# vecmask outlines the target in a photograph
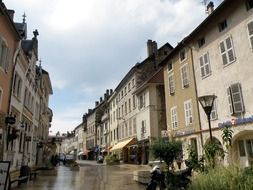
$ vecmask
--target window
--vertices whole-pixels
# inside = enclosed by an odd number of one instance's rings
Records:
[[[139,109],[143,108],[144,106],[145,108],[145,94],[141,94],[143,95],[140,95],[139,100]]]
[[[125,102],[125,114],[127,114],[127,102]]]
[[[249,23],[248,26],[248,32],[250,43],[251,48],[253,49],[253,21]]]
[[[241,157],[247,156],[246,155],[244,143],[244,140],[239,140],[238,142],[239,148],[239,152]]]
[[[136,107],[135,99],[135,95],[133,95],[133,109],[137,108]]]
[[[178,124],[177,111],[176,107],[172,107],[174,108],[171,108],[171,121],[172,129],[174,129],[178,127]]]
[[[181,69],[181,77],[183,89],[184,88],[189,86],[189,77],[188,64],[186,64],[182,66]]]
[[[247,11],[253,8],[253,0],[246,0],[246,5]]]
[[[169,61],[167,65],[168,67],[168,71],[171,71],[173,69],[173,65],[171,61],[170,62]]]
[[[200,38],[198,41],[198,47],[201,48],[205,43],[205,38],[203,37],[204,38]]]
[[[220,44],[220,48],[223,64],[224,65],[230,64],[231,63],[235,61],[235,55],[233,47],[232,38],[233,37],[229,37],[227,38],[223,41]]]
[[[122,108],[121,112],[122,110],[122,118],[124,115],[124,105],[122,104],[121,108]]]
[[[125,87],[124,90],[125,94],[124,92],[125,96],[127,93],[127,87]]]
[[[225,20],[223,21],[218,24],[219,32],[220,32],[226,29],[227,27],[227,21]]]
[[[185,49],[183,50],[179,53],[180,62],[183,62],[186,58],[186,54]]]
[[[132,90],[131,89],[131,83],[129,81],[128,86],[128,91]]]
[[[129,120],[129,136],[133,135],[132,134],[132,120]]]
[[[115,123],[115,111],[113,111],[113,120]]]
[[[135,84],[135,79],[133,77],[132,82],[132,88],[134,88]]]
[[[217,112],[217,108],[216,99],[213,103],[212,112],[211,110],[210,119],[213,120],[214,120],[218,118]]]
[[[185,100],[184,105],[185,116],[185,120],[186,126],[187,126],[193,123],[193,116],[192,105],[192,101],[190,100],[186,101]]]
[[[231,114],[243,113],[244,111],[244,106],[242,92],[240,83],[235,83],[237,84],[232,84],[231,86],[227,88],[227,92],[229,105],[230,114],[233,115]]]
[[[121,98],[123,98],[124,94],[123,89],[121,92]]]
[[[133,134],[136,134],[136,118],[133,118]]]
[[[141,125],[141,138],[144,138],[144,136],[146,132],[146,121],[144,120],[142,120]]]
[[[0,89],[0,108],[2,103],[3,92],[1,88]]]
[[[10,59],[10,50],[2,38],[0,36],[0,66],[6,73],[8,70]]]
[[[210,75],[211,73],[211,69],[209,60],[209,56],[208,53],[206,53],[200,57],[200,65],[201,77],[204,78]]]
[[[174,74],[173,74],[169,76],[169,85],[170,95],[174,95],[175,91],[175,85]]]
[[[130,97],[128,101],[129,107],[129,112],[131,112],[131,101]]]
[[[126,122],[125,125],[125,136],[128,137],[128,127]]]

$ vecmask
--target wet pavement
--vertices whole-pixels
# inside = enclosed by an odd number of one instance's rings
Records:
[[[77,168],[71,169],[70,167],[60,166],[57,167],[55,172],[53,171],[44,171],[38,175],[36,180],[30,181],[26,184],[22,184],[21,187],[11,188],[17,190],[142,190],[146,189],[146,186],[138,183],[133,180],[133,171],[147,169],[149,168],[147,166],[129,165],[125,164],[109,166],[102,164],[97,164],[94,162],[89,162],[88,161],[80,163],[79,171]]]

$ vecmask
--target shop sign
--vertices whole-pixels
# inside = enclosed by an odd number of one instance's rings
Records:
[[[161,132],[161,136],[164,137],[168,137],[168,131],[166,130],[162,130]]]
[[[232,118],[231,120],[223,122],[224,123],[219,123],[218,126],[219,127],[221,128],[227,125],[238,125],[242,124],[253,123],[253,116],[246,118]]]
[[[182,131],[177,131],[175,134],[175,136],[180,136],[189,135],[195,132],[195,131],[193,128],[192,130]]]

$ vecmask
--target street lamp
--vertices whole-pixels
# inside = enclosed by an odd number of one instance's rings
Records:
[[[214,101],[217,96],[213,95],[204,95],[206,96],[202,96],[198,98],[199,101],[207,116],[209,128],[210,137],[211,143],[212,141],[212,135],[211,126],[210,117],[213,106]]]

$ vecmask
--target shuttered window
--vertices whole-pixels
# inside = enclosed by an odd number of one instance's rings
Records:
[[[171,109],[171,121],[172,129],[174,129],[178,127],[178,122],[177,109],[178,108],[174,107],[172,108]]]
[[[186,126],[187,126],[193,123],[193,116],[192,105],[192,101],[190,100],[186,101],[184,103],[185,120]]]
[[[201,77],[204,78],[210,75],[211,73],[211,68],[210,64],[209,57],[208,53],[206,53],[200,57],[199,62],[200,60],[200,65]]]
[[[184,88],[189,86],[190,79],[189,81],[189,73],[188,64],[186,64],[182,66],[181,69],[181,77],[183,89]]]
[[[252,50],[253,48],[253,21],[249,23],[248,26],[248,31],[250,43]]]
[[[169,86],[170,94],[173,95],[174,95],[175,91],[175,84],[174,75],[170,75],[169,78]]]
[[[9,67],[10,61],[10,50],[7,46],[5,42],[4,43],[3,39],[0,38],[0,67],[6,72],[7,72]]]
[[[231,63],[235,61],[235,55],[233,47],[232,39],[233,38],[229,37],[224,40],[225,41],[220,42],[220,50],[222,58],[223,64],[224,65],[226,65]]]
[[[242,92],[240,83],[235,83],[237,84],[232,84],[227,90],[228,99],[230,114],[232,114],[243,113],[245,109],[244,110],[244,106]]]

